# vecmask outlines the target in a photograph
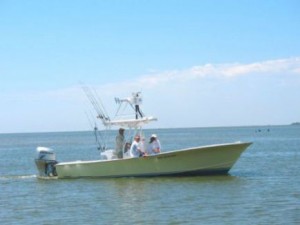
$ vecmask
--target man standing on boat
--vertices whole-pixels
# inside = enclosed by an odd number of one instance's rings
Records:
[[[124,133],[125,129],[121,128],[120,127],[118,135],[116,137],[116,148],[115,146],[116,153],[118,158],[123,158],[123,150],[125,142]]]
[[[137,120],[139,115],[142,118],[144,116],[140,109],[140,107],[139,107],[142,103],[142,98],[140,92],[136,92],[138,93],[134,93],[133,92],[131,101],[133,105],[135,105],[136,118]]]

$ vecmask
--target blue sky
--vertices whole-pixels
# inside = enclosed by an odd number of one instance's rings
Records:
[[[114,97],[125,97],[136,91],[142,91],[144,98],[143,108],[146,113],[157,116],[159,120],[152,127],[162,128],[175,127],[195,127],[287,124],[300,120],[300,17],[300,2],[296,0],[268,1],[213,1],[181,0],[147,1],[143,0],[77,1],[0,0],[0,132],[36,132],[86,130],[90,129],[85,113],[90,108],[78,82],[93,86],[101,97],[109,112],[114,113],[116,106],[113,101]]]

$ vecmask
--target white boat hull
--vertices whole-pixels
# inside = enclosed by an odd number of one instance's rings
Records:
[[[224,144],[198,147],[163,153],[156,155],[149,156],[138,158],[118,159],[110,160],[80,161],[60,163],[55,165],[58,178],[73,178],[92,177],[96,178],[115,177],[138,177],[161,176],[174,176],[197,175],[226,174],[233,166],[240,156],[251,143],[237,143]]]

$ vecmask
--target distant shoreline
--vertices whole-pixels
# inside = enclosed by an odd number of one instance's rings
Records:
[[[300,125],[300,122],[293,122],[295,123],[291,123],[291,125]]]

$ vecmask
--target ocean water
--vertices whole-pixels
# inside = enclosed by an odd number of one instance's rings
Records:
[[[0,134],[0,224],[250,224],[300,224],[300,126],[263,126],[257,127],[199,128],[145,130],[146,135],[157,133],[163,146],[163,151],[195,146],[240,141],[249,141],[254,142],[241,157],[232,169],[229,175],[219,176],[176,177],[154,178],[127,178],[42,180],[37,178],[34,160],[37,146],[47,146],[55,150],[58,161],[84,160],[95,159],[99,157],[92,132],[39,133],[21,134]],[[111,132],[108,136],[114,137],[115,132]]]

